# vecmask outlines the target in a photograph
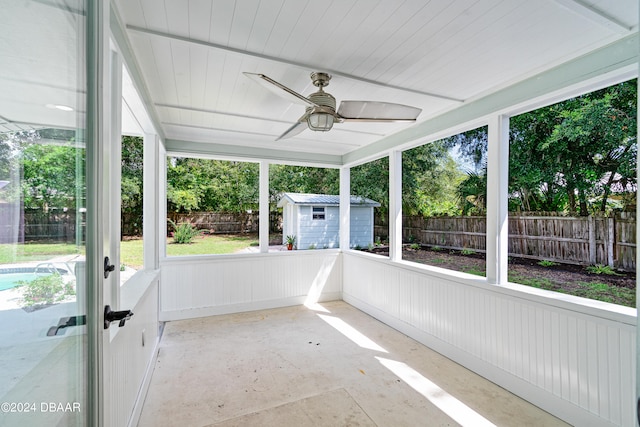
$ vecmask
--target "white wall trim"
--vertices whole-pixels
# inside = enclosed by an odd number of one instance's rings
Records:
[[[242,311],[263,309],[340,299],[342,290],[342,253],[336,249],[326,250],[298,250],[269,253],[237,254],[167,259],[161,262],[160,297],[160,319],[163,321],[205,316]]]
[[[155,340],[152,358],[147,366],[139,392],[136,398],[131,416],[127,427],[133,427],[137,426],[141,415],[146,397],[157,361],[159,350],[159,346],[161,337],[157,336]]]
[[[635,403],[632,392],[635,388],[636,310],[619,306],[514,284],[496,285],[488,284],[486,279],[403,261],[397,262],[373,255],[367,256],[351,251],[343,255],[343,300],[368,313],[468,368],[482,375],[570,423],[577,425],[629,425],[635,417]]]
[[[615,426],[615,425],[569,402],[559,399],[553,394],[534,386],[529,383],[490,364],[443,341],[364,302],[353,296],[345,294],[342,299],[348,303],[424,345],[480,375],[552,414],[564,420],[570,420],[574,425],[585,426]]]
[[[297,296],[288,298],[260,301],[248,303],[232,304],[220,306],[166,311],[160,312],[160,321],[172,321],[189,319],[219,315],[245,312],[294,306],[304,305],[308,296]],[[342,292],[329,292],[321,295],[317,302],[324,302],[342,300]]]
[[[637,319],[635,309],[614,304],[555,292],[514,283],[505,283],[501,285],[489,284],[486,278],[474,275],[409,261],[393,261],[386,257],[359,251],[351,250],[347,255],[367,259],[374,259],[378,262],[399,269],[476,288],[489,292],[548,306],[555,307],[584,315],[621,323],[635,327]]]

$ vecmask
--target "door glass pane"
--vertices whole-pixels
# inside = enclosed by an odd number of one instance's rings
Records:
[[[85,219],[85,155],[83,131],[85,106],[84,64],[85,11],[83,1],[36,1],[10,0],[2,3],[0,55],[3,64],[0,73],[0,426],[86,426],[86,326],[82,326],[86,312],[84,295]]]

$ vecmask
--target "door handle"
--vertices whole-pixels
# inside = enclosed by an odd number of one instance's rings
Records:
[[[110,265],[110,261],[109,257],[105,257],[104,260],[104,278],[107,279],[110,273],[115,270],[115,265],[111,264]]]
[[[60,330],[63,330],[68,327],[84,325],[86,324],[86,315],[79,315],[81,316],[64,317],[60,319],[57,326],[51,326],[47,332],[47,336],[53,336],[58,335]],[[64,330],[63,332],[60,334],[64,334]]]
[[[123,327],[128,319],[129,320],[134,313],[129,310],[117,311],[113,311],[109,305],[106,304],[104,314],[104,329],[108,329],[111,323],[115,321],[119,321],[119,327]]]

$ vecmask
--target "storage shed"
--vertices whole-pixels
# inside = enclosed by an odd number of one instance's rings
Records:
[[[333,195],[292,193],[284,193],[277,206],[283,208],[283,244],[288,235],[296,235],[296,245],[297,249],[328,248],[339,248],[339,195]],[[359,196],[351,196],[350,223],[350,247],[356,246],[365,247],[373,243],[374,215],[373,208],[381,206],[378,202]]]

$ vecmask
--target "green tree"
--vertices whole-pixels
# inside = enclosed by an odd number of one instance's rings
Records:
[[[460,213],[457,190],[458,185],[464,178],[464,174],[460,171],[457,163],[450,155],[449,148],[444,141],[436,141],[403,152],[403,212],[410,215],[436,216],[441,215],[454,215]]]
[[[76,208],[76,157],[78,150],[71,142],[64,145],[55,145],[36,143],[30,143],[23,148],[21,161],[23,170],[22,189],[22,194],[25,207],[32,208],[38,208],[46,211],[50,208]],[[84,157],[84,150],[80,150],[80,155]]]
[[[368,198],[380,203],[381,205],[377,210],[377,214],[386,223],[388,222],[389,202],[389,164],[388,157],[382,157],[382,158],[360,165],[353,167],[350,174],[351,194]]]
[[[278,201],[281,194],[285,192],[320,194],[339,194],[339,169],[285,165],[271,165],[269,170],[270,180],[269,184],[270,202],[274,205]]]
[[[610,202],[614,191],[627,197],[622,201],[629,203],[629,194],[633,194],[636,186],[635,160],[637,153],[637,120],[636,116],[637,86],[635,80],[616,85],[511,118],[510,125],[509,201],[511,210],[567,211],[584,215],[597,211],[604,212],[610,209]],[[486,129],[479,129],[449,138],[444,142],[449,146],[462,143],[460,153],[474,162],[483,158],[487,145]],[[470,175],[471,184],[478,178]]]
[[[616,184],[620,190],[636,184],[635,162],[637,150],[636,138],[637,132],[637,85],[634,81],[619,84],[603,90],[597,91],[567,102],[569,107],[560,113],[560,123],[556,126],[548,139],[541,144],[541,149],[557,154],[559,170],[565,179],[570,212],[579,211],[580,215],[586,215],[591,211],[606,212],[609,198]],[[578,196],[577,209],[574,194]]]
[[[258,208],[259,176],[259,165],[255,163],[226,161],[190,158],[170,158],[167,170],[167,194],[170,211],[183,212],[195,211],[240,212]]]
[[[139,137],[122,136],[121,181],[121,210],[128,218],[129,226],[127,230],[137,235],[141,235],[142,231],[143,209],[143,139]]]

